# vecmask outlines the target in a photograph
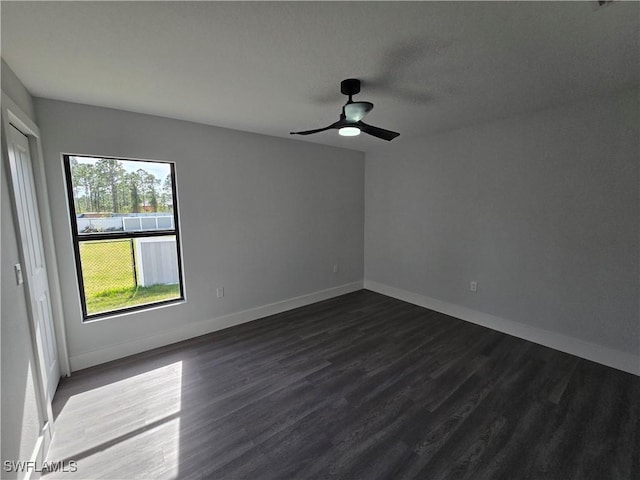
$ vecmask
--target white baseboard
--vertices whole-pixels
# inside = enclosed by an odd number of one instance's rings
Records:
[[[35,466],[39,467],[42,466],[45,456],[47,452],[44,451],[45,443],[45,434],[46,433],[42,432],[37,439],[31,456],[29,460],[31,466]],[[41,473],[35,468],[29,468],[26,470],[26,474],[23,478],[23,480],[36,480],[41,478]]]
[[[363,288],[376,292],[473,323],[567,353],[636,375],[640,375],[640,355],[623,352],[558,333],[498,317],[401,289],[365,279]]]
[[[183,327],[169,330],[156,335],[150,336],[76,355],[70,357],[71,370],[75,371],[153,349],[199,336],[236,325],[279,313],[363,289],[363,281],[358,281],[285,300],[191,324],[187,324]]]

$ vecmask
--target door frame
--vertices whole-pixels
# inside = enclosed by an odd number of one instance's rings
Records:
[[[10,193],[12,214],[18,241],[19,262],[25,266],[24,240],[18,222],[17,207],[14,194],[15,190],[12,177],[8,150],[10,126],[11,124],[28,138],[36,198],[38,208],[49,290],[58,358],[61,373],[68,377],[71,373],[67,345],[59,277],[54,244],[52,222],[49,208],[40,130],[24,111],[2,90],[0,149],[5,165]],[[29,327],[37,381],[35,386],[38,406],[44,421],[44,425],[36,446],[35,458],[45,454],[53,434],[54,420],[51,404],[47,396],[44,373],[41,369],[35,333],[35,319],[31,308],[33,293],[26,278],[24,285],[29,321]]]

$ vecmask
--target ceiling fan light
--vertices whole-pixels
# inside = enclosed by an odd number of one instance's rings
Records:
[[[356,136],[360,134],[360,129],[356,127],[343,127],[339,129],[339,135],[344,136]]]

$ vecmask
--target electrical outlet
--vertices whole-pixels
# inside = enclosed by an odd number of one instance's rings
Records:
[[[339,267],[337,263],[333,265],[333,274],[338,273],[339,269]]]
[[[470,291],[473,292],[477,292],[478,288],[478,282],[476,281],[471,281],[470,284]]]
[[[222,287],[220,287],[216,289],[217,298],[221,298],[224,297],[224,288]]]

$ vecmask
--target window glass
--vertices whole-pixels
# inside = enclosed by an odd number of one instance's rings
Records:
[[[73,201],[75,210],[77,233],[83,235],[108,232],[137,231],[155,231],[165,229],[173,229],[173,187],[172,164],[163,162],[156,162],[76,156],[69,156],[69,165],[73,188]]]
[[[104,316],[114,312],[144,308],[150,305],[184,299],[182,280],[174,163],[79,156],[64,156],[70,207],[70,213],[83,316],[87,319]]]

